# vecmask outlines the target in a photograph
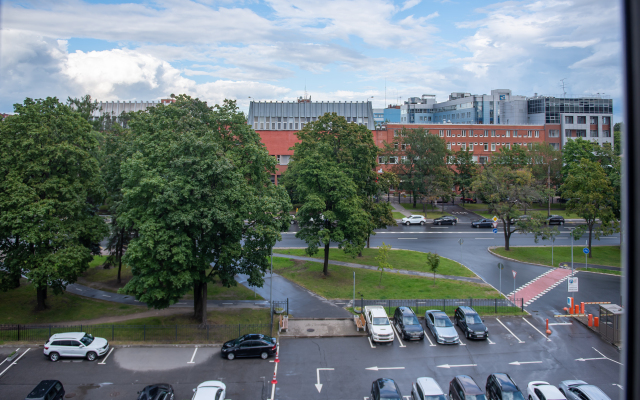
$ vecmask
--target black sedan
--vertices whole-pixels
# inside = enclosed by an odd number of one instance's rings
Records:
[[[137,400],[174,400],[174,392],[172,386],[169,384],[161,383],[150,385],[145,387],[142,391],[138,392],[138,396]]]
[[[473,308],[466,306],[460,306],[455,310],[454,319],[455,324],[462,330],[468,339],[487,339],[489,334],[487,328],[484,324],[483,321]]]
[[[401,306],[401,307],[396,308],[394,315],[394,325],[399,335],[406,340],[424,340],[424,331],[416,315],[410,307]]]
[[[563,225],[565,222],[564,217],[557,215],[551,215],[551,216],[547,218],[546,223],[549,225],[557,224],[558,225]]]
[[[450,216],[442,216],[434,219],[433,222],[434,225],[441,225],[445,224],[456,225],[457,221],[457,218]]]
[[[401,394],[400,390],[398,386],[393,379],[385,378],[379,378],[372,383],[371,396],[371,400],[402,400],[403,398]]]
[[[476,228],[492,228],[493,226],[493,221],[489,219],[483,218],[481,219],[476,221],[472,221],[471,223],[471,227]]]
[[[237,357],[261,357],[262,359],[266,359],[270,356],[275,354],[277,349],[277,344],[276,339],[266,335],[260,334],[247,334],[235,339],[224,343],[221,350],[221,356],[230,360],[232,360]]]

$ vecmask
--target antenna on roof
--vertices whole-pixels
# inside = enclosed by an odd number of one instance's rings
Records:
[[[561,84],[561,86],[563,90],[563,97],[566,97],[565,84],[565,82],[564,81],[568,78],[564,78],[559,81],[563,82]]]

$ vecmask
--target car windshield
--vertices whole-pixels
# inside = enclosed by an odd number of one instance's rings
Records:
[[[86,335],[79,340],[86,346],[90,345],[94,340],[94,337],[90,334],[84,334]]]
[[[478,315],[469,315],[467,316],[466,317],[466,323],[469,324],[478,324],[483,323]]]
[[[503,400],[525,400],[523,395],[519,392],[503,392],[502,395]]]
[[[404,317],[404,324],[407,325],[420,325],[419,321],[418,320],[415,316],[406,316],[408,317]]]
[[[480,394],[478,395],[467,395],[465,396],[465,400],[486,400],[486,398],[484,394]]]
[[[436,395],[434,396],[426,396],[425,395],[424,400],[447,400],[445,396],[446,395]]]
[[[389,323],[388,318],[382,317],[374,317],[373,320],[373,325],[389,325]]]
[[[437,327],[451,327],[452,325],[449,319],[447,318],[435,318],[435,323],[433,324]]]

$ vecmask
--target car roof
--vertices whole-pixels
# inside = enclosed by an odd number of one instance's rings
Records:
[[[429,377],[419,377],[416,382],[420,385],[424,395],[437,395],[444,394],[443,390],[433,378]]]
[[[562,394],[559,390],[559,389],[552,385],[540,385],[534,387],[538,389],[547,397],[554,395],[558,395],[562,396]],[[562,397],[558,397],[559,400]]]
[[[194,396],[193,400],[208,400],[213,399],[216,393],[220,389],[226,389],[225,384],[220,381],[205,381],[198,385],[195,397]]]
[[[59,339],[74,339],[78,340],[85,336],[85,332],[69,332],[65,333],[61,333],[55,334],[51,336],[50,340]]]
[[[369,310],[373,317],[387,317],[386,310],[385,312],[384,308],[380,309],[378,308],[374,308]]]
[[[53,386],[60,381],[57,380],[43,380],[28,394],[27,399],[32,398],[42,398],[52,386]]]
[[[472,395],[479,394],[483,394],[482,390],[479,387],[475,381],[470,376],[466,375],[459,375],[455,377],[464,389],[466,393]]]
[[[401,314],[405,315],[406,314],[411,315],[415,315],[415,314],[411,308],[407,306],[401,306],[397,308],[403,313]]]
[[[458,308],[465,312],[465,313],[470,314],[477,314],[477,313],[474,309],[469,306],[459,306]]]
[[[438,310],[432,310],[431,313],[434,317],[435,318],[447,318],[448,320],[448,317],[445,312]]]
[[[592,399],[597,400],[595,399],[601,400],[610,399],[601,389],[596,386],[592,385],[582,385],[584,386],[579,386],[579,388],[582,392],[586,394]]]
[[[421,215],[410,215],[410,217],[424,217]]]
[[[380,391],[381,397],[386,396],[393,394],[398,394],[398,389],[393,379],[387,378],[380,378],[376,381],[377,383]]]
[[[510,378],[508,374],[504,373],[495,373],[493,374],[496,380],[504,390],[509,391],[515,391],[519,390],[518,388]]]

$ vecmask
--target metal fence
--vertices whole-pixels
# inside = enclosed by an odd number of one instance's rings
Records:
[[[370,305],[380,305],[386,307],[388,315],[395,311],[395,307],[406,306],[411,307],[418,316],[428,310],[436,309],[453,315],[456,308],[460,306],[469,306],[474,308],[480,315],[493,314],[507,314],[511,313],[515,314],[524,313],[524,303],[523,299],[440,299],[385,300],[370,300],[362,299],[356,301],[355,307],[362,307]]]
[[[288,298],[284,301],[274,301],[272,302],[273,312],[275,314],[281,314],[288,315],[289,313],[289,303]]]
[[[50,336],[56,333],[73,332],[84,332],[113,341],[140,342],[202,343],[221,343],[248,333],[259,333],[272,335],[272,324],[261,324],[215,325],[80,325],[0,325],[0,341],[12,341],[46,343]]]

